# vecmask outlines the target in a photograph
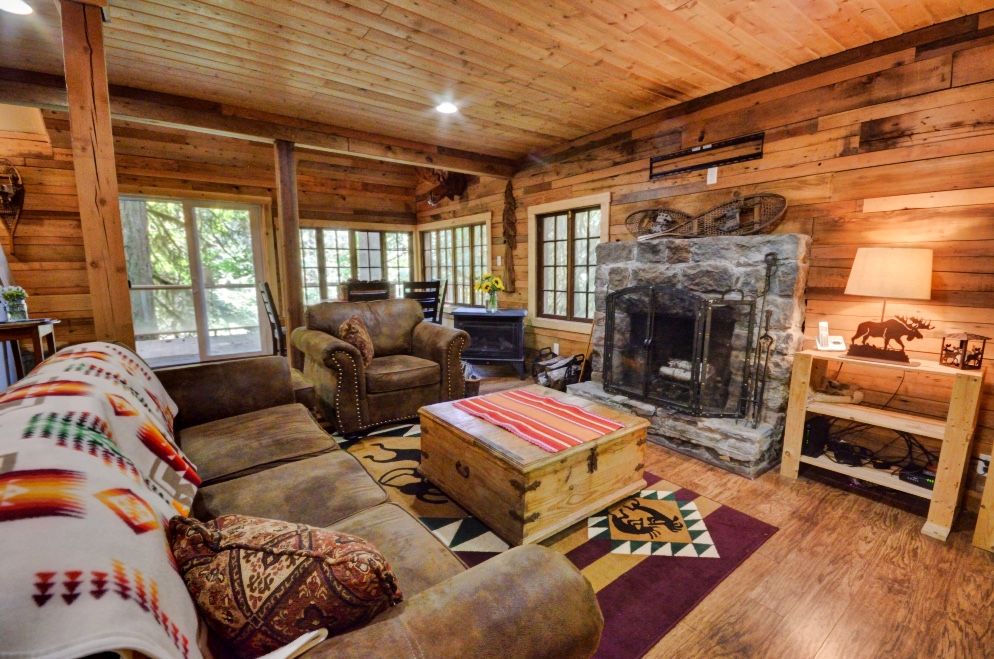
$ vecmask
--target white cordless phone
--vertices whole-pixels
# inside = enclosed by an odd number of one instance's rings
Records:
[[[818,350],[827,351],[844,351],[846,348],[843,338],[840,336],[830,336],[828,324],[825,320],[819,323],[819,330],[816,339],[816,345]]]

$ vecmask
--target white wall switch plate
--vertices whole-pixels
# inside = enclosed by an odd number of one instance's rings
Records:
[[[718,167],[711,167],[707,169],[706,182],[707,185],[712,185],[717,183],[717,177]]]
[[[496,258],[496,264],[499,268],[502,264],[502,257],[499,255],[497,255]]]
[[[560,350],[560,346],[558,342],[554,343],[553,344],[553,352],[557,354],[558,355]]]

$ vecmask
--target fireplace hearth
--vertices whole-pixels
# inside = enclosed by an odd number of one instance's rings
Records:
[[[810,237],[796,234],[609,242],[598,247],[596,312],[592,338],[592,381],[570,386],[568,391],[650,419],[649,439],[740,474],[754,477],[779,462],[793,353],[802,347],[803,297],[808,268]]]

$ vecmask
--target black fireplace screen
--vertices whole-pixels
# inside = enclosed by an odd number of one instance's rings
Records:
[[[603,384],[606,391],[660,404],[698,416],[744,418],[748,406],[748,375],[754,326],[755,301],[707,295],[672,287],[637,286],[620,290],[607,295]]]

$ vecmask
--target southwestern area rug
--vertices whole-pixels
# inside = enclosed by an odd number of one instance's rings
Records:
[[[646,489],[541,543],[566,555],[592,584],[606,621],[597,657],[608,659],[625,659],[641,657],[778,529],[647,472]],[[336,435],[339,444],[358,458],[391,497],[427,525],[439,539],[472,567],[509,548],[506,543],[420,476],[420,425],[405,424],[375,431],[359,441],[349,442]]]

